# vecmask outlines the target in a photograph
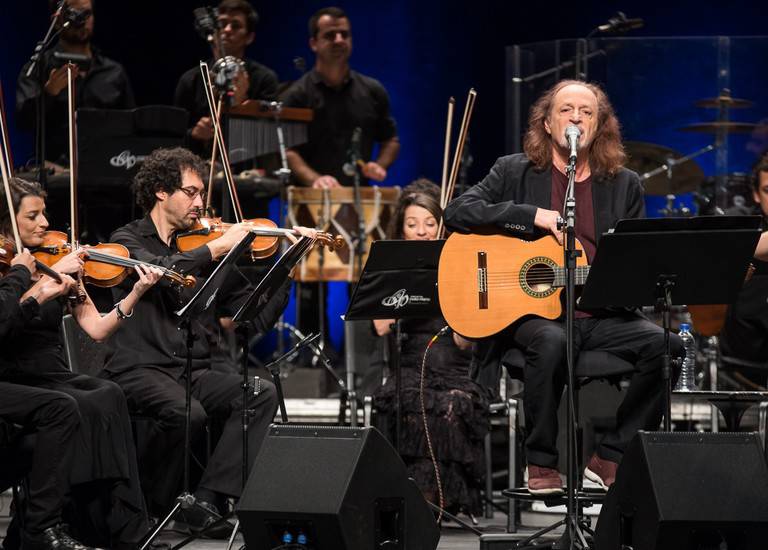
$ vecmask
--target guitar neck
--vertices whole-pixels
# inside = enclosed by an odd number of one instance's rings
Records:
[[[586,265],[587,266],[577,266],[575,273],[575,285],[581,285],[585,284],[589,272],[590,266]],[[566,287],[566,277],[565,268],[559,267],[554,270],[554,281],[552,286],[557,287]]]

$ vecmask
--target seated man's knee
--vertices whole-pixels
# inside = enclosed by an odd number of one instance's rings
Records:
[[[80,420],[80,414],[79,407],[75,398],[67,394],[57,392],[56,394],[48,399],[45,406],[41,408],[38,420],[40,427],[55,425],[70,425],[75,426],[79,424]]]
[[[158,416],[157,420],[159,424],[159,428],[164,431],[176,429],[183,429],[186,419],[186,404],[183,399],[163,406]],[[190,425],[193,432],[201,429],[206,425],[207,419],[207,413],[199,401],[193,400],[191,404],[190,419]]]

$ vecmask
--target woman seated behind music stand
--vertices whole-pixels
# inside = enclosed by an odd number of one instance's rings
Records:
[[[471,357],[471,343],[451,331],[437,339],[427,355],[423,399],[432,446],[438,464],[444,499],[444,508],[450,512],[462,511],[471,515],[481,513],[480,491],[483,481],[483,439],[488,431],[488,397],[484,389],[469,378],[469,368]],[[441,317],[428,319],[404,319],[400,321],[401,341],[400,365],[401,387],[400,395],[402,420],[399,450],[410,474],[429,501],[439,504],[435,470],[429,453],[422,415],[420,390],[423,355],[430,341],[447,323]],[[442,214],[439,204],[440,188],[427,179],[419,179],[403,189],[389,231],[389,238],[411,240],[432,240],[437,238],[439,220]],[[387,418],[390,440],[394,441],[396,385],[393,375],[374,394],[378,410]],[[379,336],[390,334],[394,320],[374,320],[374,329]]]

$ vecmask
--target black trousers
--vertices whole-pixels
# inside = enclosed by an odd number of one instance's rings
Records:
[[[664,336],[662,328],[644,318],[631,314],[612,317],[575,319],[576,353],[580,350],[599,350],[613,354],[635,365],[628,390],[616,413],[616,428],[607,434],[597,447],[597,454],[602,458],[619,462],[628,444],[638,430],[657,430],[663,417],[664,384],[662,374],[664,347]],[[527,430],[526,449],[528,463],[557,469],[558,459],[556,444],[558,429],[557,412],[567,379],[565,323],[537,318],[524,321],[513,331],[514,344],[524,350],[526,361],[524,370],[525,396],[524,410]],[[683,354],[682,341],[674,333],[671,337],[672,358]]]
[[[127,398],[130,410],[135,414],[149,417],[154,420],[154,428],[146,447],[138,449],[142,485],[152,508],[168,509],[177,495],[184,468],[185,403],[185,378],[178,380],[168,372],[160,368],[140,366],[118,374],[106,373],[109,378],[121,386]],[[210,457],[198,486],[227,496],[239,497],[242,489],[242,428],[241,424],[242,376],[205,369],[192,372],[191,430],[193,438],[202,434],[209,415],[224,418],[223,432]],[[256,396],[251,395],[247,406],[252,410],[248,431],[248,471],[251,466],[277,410],[276,390],[270,382],[261,379],[261,392]]]
[[[34,446],[30,462],[26,464],[2,465],[4,470],[17,466],[21,470],[27,470],[28,490],[25,516],[22,523],[28,533],[38,533],[61,522],[64,500],[70,486],[69,477],[73,454],[74,434],[78,428],[80,420],[77,403],[74,398],[62,392],[0,381],[0,418],[23,427],[25,432],[35,433]]]

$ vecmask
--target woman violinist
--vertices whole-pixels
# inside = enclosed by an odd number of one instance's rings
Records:
[[[23,295],[22,302],[37,301],[35,314],[24,317],[10,329],[3,342],[4,351],[0,360],[0,380],[65,393],[74,400],[80,420],[79,427],[73,436],[76,441],[69,476],[75,516],[66,518],[75,537],[92,546],[136,548],[148,527],[145,507],[139,484],[137,464],[126,400],[118,385],[105,380],[71,372],[64,361],[59,331],[64,311],[69,308],[78,324],[95,340],[104,340],[120,326],[122,319],[129,316],[141,296],[161,278],[160,270],[141,266],[136,268],[138,279],[129,293],[108,314],[101,316],[83,288],[77,292],[86,298],[74,302],[63,297],[51,299],[51,281],[46,277],[34,283]],[[16,178],[11,181],[11,196],[21,240],[24,247],[33,248],[41,244],[48,225],[45,215],[45,194],[38,184]],[[59,289],[71,291],[77,288],[75,280],[83,266],[83,249],[66,256],[51,267],[63,276]],[[11,218],[6,213],[0,220],[0,231],[7,238],[11,231]]]

